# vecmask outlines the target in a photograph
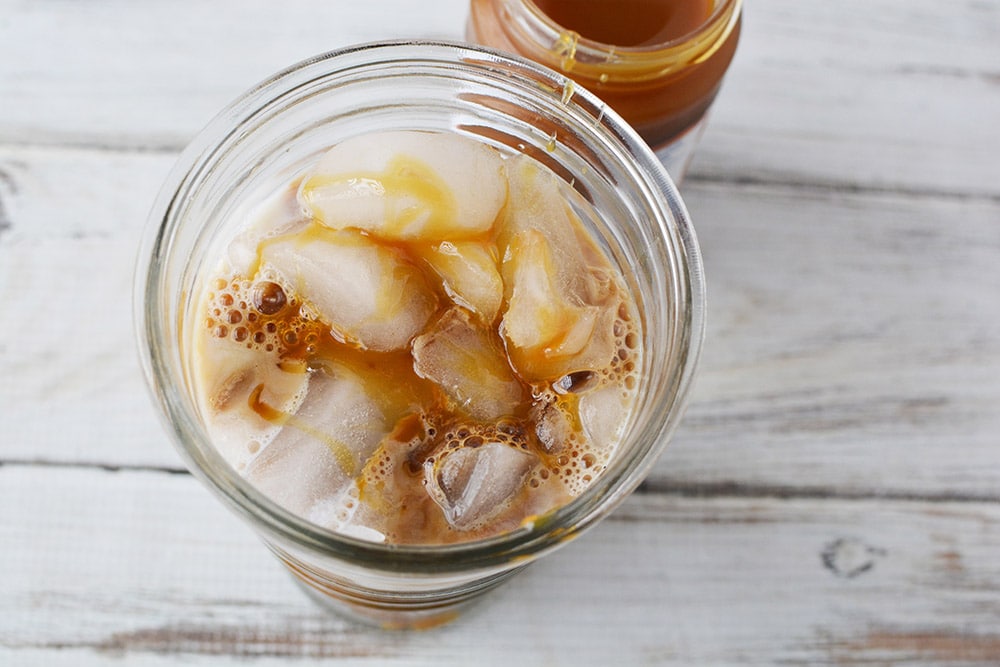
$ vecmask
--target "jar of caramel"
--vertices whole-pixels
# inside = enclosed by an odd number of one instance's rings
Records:
[[[715,97],[734,54],[740,31],[742,0],[472,0],[466,36],[470,41],[520,54],[561,72],[596,94],[623,117],[652,146],[676,182],[682,178],[704,126],[705,116]]]

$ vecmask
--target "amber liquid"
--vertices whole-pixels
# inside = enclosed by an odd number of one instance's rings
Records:
[[[233,424],[230,415],[245,415],[244,406],[266,423],[299,431],[329,449],[335,464],[357,484],[358,525],[380,532],[389,544],[444,544],[494,536],[515,529],[573,500],[605,469],[616,444],[612,438],[592,439],[585,431],[587,392],[608,389],[623,397],[602,407],[619,405],[624,420],[624,401],[638,385],[639,323],[631,297],[575,211],[571,187],[551,176],[561,189],[549,195],[541,188],[551,182],[514,158],[506,163],[513,193],[522,193],[522,203],[509,202],[491,231],[465,243],[481,244],[487,256],[510,263],[522,251],[521,238],[549,244],[538,229],[520,234],[506,216],[545,216],[542,196],[553,197],[566,206],[565,247],[582,258],[576,280],[593,294],[586,305],[606,313],[593,321],[586,337],[606,343],[586,346],[582,354],[550,356],[550,348],[519,350],[508,343],[503,312],[484,318],[461,308],[428,257],[444,231],[433,230],[422,240],[380,239],[354,229],[333,230],[305,214],[298,197],[300,178],[279,189],[258,225],[252,256],[244,256],[242,269],[221,268],[206,278],[196,319],[195,365],[199,375],[199,399],[216,437]],[[268,251],[291,242],[301,248],[313,243],[334,242],[348,244],[375,244],[394,256],[394,269],[430,291],[434,312],[418,337],[385,352],[368,349],[336,332],[295,289],[300,279],[286,276],[284,287],[266,270]],[[485,520],[456,526],[428,491],[427,472],[453,451],[498,442],[531,455],[532,462],[502,508]],[[334,435],[267,398],[268,387],[283,387],[288,377],[355,377],[386,428],[390,427],[373,453],[361,456]],[[449,367],[505,392],[504,405],[496,412],[476,413],[483,398],[470,392],[457,399],[444,388],[455,383],[434,378],[416,351],[436,343],[450,359]],[[443,332],[442,321],[474,333],[449,340]],[[355,430],[363,432],[372,417],[358,414]],[[555,324],[568,330],[570,314]],[[256,454],[261,444],[256,440],[246,451]],[[304,187],[322,180],[310,175]],[[295,482],[308,487],[307,474]],[[380,179],[393,184],[394,172]],[[476,352],[460,345],[483,346]],[[315,467],[330,465],[321,457]]]
[[[583,0],[534,0],[534,4],[551,19],[560,25],[580,34],[583,38],[606,44],[624,47],[652,46],[677,39],[695,30],[706,22],[711,15],[714,4],[714,0]]]
[[[520,54],[563,72],[607,102],[655,149],[670,144],[702,120],[720,88],[722,79],[734,55],[740,31],[739,17],[732,29],[723,33],[719,42],[688,61],[673,64],[657,76],[619,77],[612,65],[583,67],[565,54],[558,44],[534,44],[515,29],[509,13],[520,11],[529,14],[525,0],[472,0],[468,36],[471,41]],[[629,58],[649,58],[651,66],[666,48],[674,49],[699,33],[713,17],[722,0],[535,0],[534,5],[565,31],[606,46],[610,58],[629,49]]]

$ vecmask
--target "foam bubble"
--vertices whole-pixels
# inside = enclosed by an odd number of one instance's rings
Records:
[[[436,387],[433,399],[415,398],[409,408],[420,427],[385,437],[345,493],[314,505],[310,519],[344,533],[394,541],[445,541],[475,537],[476,530],[423,521],[438,500],[428,496],[427,468],[440,471],[450,456],[453,472],[475,460],[485,450],[500,444],[532,460],[512,508],[542,513],[582,493],[598,479],[614,457],[639,385],[642,349],[641,320],[618,275],[597,248],[578,238],[577,222],[561,229],[546,229],[561,261],[581,255],[589,273],[565,272],[572,284],[561,285],[594,310],[601,344],[573,357],[563,365],[552,364],[535,373],[518,368],[510,349],[499,350],[502,365],[510,364],[523,395],[509,407],[482,416],[461,410]],[[365,347],[350,329],[330,323],[313,304],[316,296],[266,249],[284,246],[292,234],[321,235],[295,198],[297,180],[263,202],[245,230],[233,242],[220,268],[208,277],[196,320],[200,335],[214,345],[237,344],[241,353],[255,352],[264,356],[253,364],[274,364],[290,374],[312,372],[329,351]],[[431,276],[417,254],[400,244],[385,244],[362,234],[360,241],[375,243],[395,271],[400,262],[418,278]],[[273,430],[240,440],[233,463],[243,468],[266,451],[274,436]],[[426,281],[439,306],[430,322],[437,321],[444,312],[448,287],[436,279]],[[469,327],[492,327],[488,334],[507,342],[499,317],[475,318]],[[412,340],[429,332],[427,322],[399,350],[414,356]],[[493,535],[508,517],[482,529]],[[302,255],[294,248],[289,251],[291,267]],[[561,195],[552,198],[561,211],[567,200]],[[328,280],[325,261],[315,273]],[[334,287],[350,291],[353,285],[335,281]],[[483,363],[471,363],[471,371],[483,371]],[[302,404],[305,388],[291,403]],[[416,530],[405,522],[421,524]],[[287,368],[301,363],[302,370]],[[579,210],[580,218],[592,214]]]

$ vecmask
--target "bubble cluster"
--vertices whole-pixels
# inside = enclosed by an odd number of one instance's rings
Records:
[[[534,427],[534,433],[543,452],[542,456],[545,466],[537,471],[530,485],[536,489],[552,474],[561,481],[571,495],[576,496],[586,489],[604,468],[612,448],[606,444],[590,442],[581,426],[577,410],[578,395],[560,390],[540,390],[531,413],[531,421]],[[590,386],[604,386],[603,375],[599,375],[601,381]]]
[[[525,451],[532,451],[524,426],[518,420],[502,419],[495,423],[486,424],[468,421],[454,422],[445,410],[408,416],[404,420],[414,420],[417,427],[405,429],[409,437],[401,441],[397,434],[391,447],[381,447],[366,467],[365,475],[371,482],[378,483],[389,479],[397,467],[412,476],[422,476],[425,463],[432,463],[444,453],[465,447],[474,449],[494,441]]]
[[[340,493],[323,498],[312,506],[306,518],[315,523],[326,526],[335,531],[343,531],[353,525],[356,514],[360,506],[360,491],[356,482],[351,481]]]
[[[437,423],[433,416],[426,414],[409,414],[398,423],[393,432],[367,462],[360,477],[365,487],[383,488],[398,471],[411,478],[421,475],[424,461],[436,445],[438,429]]]
[[[604,370],[604,374],[608,381],[621,385],[627,393],[633,392],[638,383],[638,360],[641,343],[635,320],[627,302],[623,300],[619,303],[613,327],[613,332],[615,339],[615,353],[609,362],[609,368]]]
[[[513,420],[501,420],[494,424],[460,423],[452,426],[443,432],[440,438],[440,450],[445,451],[457,449],[462,447],[477,448],[488,442],[497,442],[527,451],[529,448],[525,430],[520,424]]]
[[[334,529],[340,529],[350,524],[357,510],[360,492],[357,484],[352,482],[337,500],[335,516],[337,523]]]
[[[618,306],[613,326],[615,344],[613,354],[604,368],[576,370],[547,385],[536,385],[532,391],[534,398],[529,419],[545,465],[535,472],[529,484],[535,489],[555,474],[571,495],[576,496],[588,488],[606,467],[614,451],[616,442],[595,442],[588,438],[581,424],[578,409],[580,397],[611,386],[620,389],[623,402],[630,403],[638,384],[639,338],[634,318],[627,303],[623,299]]]
[[[577,496],[585,490],[599,475],[607,465],[607,452],[599,448],[595,451],[587,448],[574,445],[567,448],[565,452],[557,457],[553,473],[557,475],[572,496]]]
[[[226,339],[252,350],[274,354],[279,357],[294,356],[309,356],[330,329],[310,315],[297,297],[281,286],[279,278],[265,270],[254,280],[236,277],[218,278],[207,295],[205,327],[213,338]]]

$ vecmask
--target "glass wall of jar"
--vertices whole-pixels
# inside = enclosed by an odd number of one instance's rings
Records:
[[[679,421],[693,377],[704,332],[704,279],[696,238],[679,195],[653,154],[621,119],[590,94],[581,93],[565,104],[563,91],[571,85],[565,77],[526,60],[460,44],[399,42],[352,47],[301,63],[254,88],[223,111],[184,151],[154,206],[140,256],[135,293],[136,324],[144,370],[167,428],[189,468],[234,512],[248,522],[301,585],[322,604],[370,622],[389,627],[424,627],[451,620],[462,606],[602,519],[642,481]],[[514,531],[488,539],[438,546],[375,543],[327,529],[281,507],[230,466],[214,445],[194,394],[190,330],[200,322],[195,298],[197,282],[241,227],[249,195],[286,182],[330,146],[361,134],[390,130],[454,132],[489,144],[506,155],[529,154],[552,169],[595,207],[604,222],[593,232],[625,275],[642,321],[643,354],[635,407],[616,455],[599,478],[572,502]]]
[[[682,179],[704,126],[706,115],[721,86],[724,75],[734,55],[740,32],[742,0],[471,0],[467,36],[470,41],[520,54],[564,73],[608,103],[652,146],[676,182]]]

